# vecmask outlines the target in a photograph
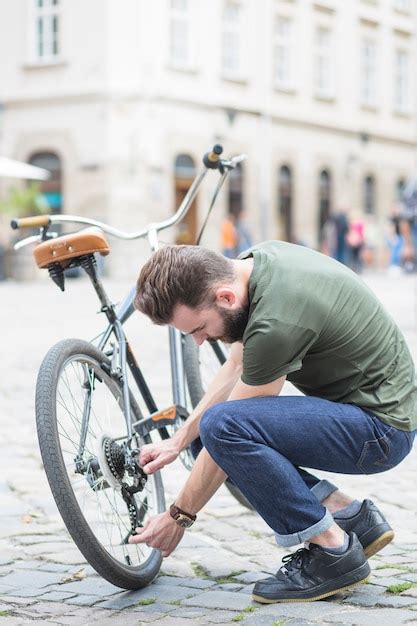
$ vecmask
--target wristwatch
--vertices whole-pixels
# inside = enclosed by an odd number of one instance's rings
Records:
[[[198,516],[190,513],[186,512],[178,507],[173,503],[170,507],[169,511],[170,515],[180,527],[184,528],[188,528],[194,523]]]

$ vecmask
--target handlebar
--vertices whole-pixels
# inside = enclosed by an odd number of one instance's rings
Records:
[[[123,240],[130,240],[153,236],[158,232],[174,225],[182,220],[192,203],[203,180],[209,169],[217,169],[222,173],[213,197],[215,198],[228,173],[242,161],[246,159],[246,155],[242,154],[228,160],[219,158],[223,150],[222,145],[216,144],[211,152],[206,153],[203,158],[204,169],[197,175],[176,212],[173,216],[161,222],[148,224],[146,228],[133,233],[124,232],[99,221],[84,217],[71,215],[45,215],[16,219],[12,219],[10,226],[14,229],[38,227],[47,227],[52,224],[66,223],[81,224],[98,227],[104,232]],[[41,239],[41,235],[37,237],[29,237],[18,242],[14,247],[18,249]]]
[[[35,216],[17,219],[18,218],[11,219],[11,229],[31,228],[40,227],[44,227],[48,226],[51,222],[50,215],[41,215],[39,216]]]

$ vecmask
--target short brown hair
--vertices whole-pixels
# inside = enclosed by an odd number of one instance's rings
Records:
[[[138,310],[145,314],[155,323],[161,325],[168,324],[173,316],[174,309],[179,303],[195,309],[214,304],[215,299],[214,290],[219,285],[234,280],[235,274],[232,262],[221,254],[199,246],[183,245],[169,245],[155,252],[142,268],[137,283],[137,288],[134,305]]]

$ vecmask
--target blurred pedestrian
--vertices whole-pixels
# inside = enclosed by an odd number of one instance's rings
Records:
[[[347,215],[345,211],[340,211],[334,215],[335,233],[335,249],[334,258],[340,262],[346,264],[347,260],[347,246],[346,237],[348,233],[349,229],[349,225]]]
[[[345,239],[348,247],[349,259],[349,265],[355,272],[360,273],[362,270],[362,252],[365,242],[365,224],[363,219],[361,216],[359,211],[353,211],[350,218],[347,233]]]
[[[413,271],[417,270],[417,180],[409,182],[406,186],[402,195],[402,201],[403,209],[400,222],[400,231],[404,240],[404,244],[402,253],[404,265],[406,271]]]
[[[236,218],[235,223],[235,227],[237,238],[237,246],[238,254],[250,248],[253,244],[253,239],[248,225],[246,219],[245,215],[242,211]]]
[[[232,259],[238,257],[238,234],[236,226],[236,217],[233,213],[228,213],[224,219],[221,225],[220,231],[221,239],[221,246],[222,252],[225,257]]]
[[[397,271],[400,269],[402,262],[402,252],[404,244],[404,239],[401,233],[400,225],[401,219],[401,207],[395,204],[392,208],[391,215],[388,222],[387,244],[388,246],[390,255],[389,260],[389,270],[393,272]]]

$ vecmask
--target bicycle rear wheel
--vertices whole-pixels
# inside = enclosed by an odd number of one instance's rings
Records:
[[[109,359],[90,343],[75,339],[69,339],[60,342],[49,350],[39,370],[36,393],[36,419],[41,455],[53,496],[65,524],[74,541],[86,559],[99,574],[112,583],[124,589],[137,589],[146,586],[158,573],[163,558],[159,551],[142,544],[127,544],[133,525],[143,525],[148,517],[165,510],[163,484],[159,473],[148,476],[145,485],[134,491],[138,484],[126,469],[127,431],[120,382],[110,375]],[[141,418],[140,411],[132,395],[130,405],[134,421]],[[142,439],[136,434],[132,443],[135,448],[150,442],[150,438]],[[85,446],[80,446],[83,429],[87,424]]]
[[[192,406],[195,407],[203,396],[209,384],[217,373],[227,357],[227,351],[224,345],[219,342],[212,344],[209,342],[205,342],[198,347],[195,341],[187,334],[184,338],[184,366],[189,394]],[[253,510],[252,506],[246,498],[238,488],[227,479],[225,485],[238,502],[247,508]],[[191,457],[191,453],[187,456]]]

